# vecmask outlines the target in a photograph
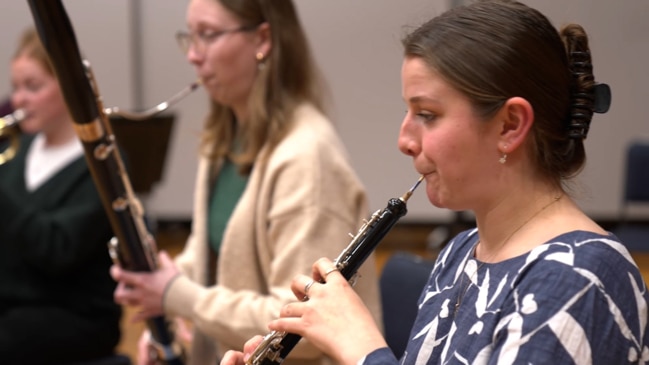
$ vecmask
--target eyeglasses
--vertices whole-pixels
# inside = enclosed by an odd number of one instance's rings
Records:
[[[181,50],[186,54],[189,52],[190,47],[194,47],[196,53],[203,54],[208,46],[216,41],[220,37],[226,34],[251,31],[257,28],[257,26],[246,25],[241,27],[227,30],[222,30],[218,31],[214,30],[204,30],[196,33],[184,31],[178,31],[176,34],[176,39]]]

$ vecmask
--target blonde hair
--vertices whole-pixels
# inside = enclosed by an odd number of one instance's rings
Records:
[[[13,60],[18,58],[24,56],[37,61],[51,76],[56,76],[48,55],[41,41],[35,28],[31,27],[24,30],[19,39],[18,44],[14,53]]]
[[[271,149],[277,145],[291,128],[291,122],[295,109],[300,103],[309,102],[323,111],[323,82],[319,75],[313,60],[306,36],[299,21],[297,13],[291,0],[213,0],[218,2],[241,20],[243,26],[254,26],[266,22],[270,26],[272,47],[256,77],[248,101],[249,118],[240,125],[240,130],[236,130],[237,126],[232,109],[213,101],[211,107],[211,111],[206,120],[201,142],[201,153],[213,159],[228,157],[239,166],[241,173],[249,173],[259,153],[267,143]],[[234,153],[235,138],[240,144]]]

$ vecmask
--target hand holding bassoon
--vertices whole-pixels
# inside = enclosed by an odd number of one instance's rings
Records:
[[[132,306],[137,308],[135,315],[130,320],[136,322],[164,314],[163,307],[163,300],[164,292],[170,283],[179,273],[178,269],[165,251],[160,251],[158,255],[158,266],[156,270],[151,272],[138,272],[126,270],[118,265],[113,265],[110,271],[111,275],[118,285],[114,295],[116,302],[122,305]]]

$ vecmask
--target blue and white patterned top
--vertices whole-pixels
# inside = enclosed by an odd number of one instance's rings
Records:
[[[626,249],[614,235],[606,236],[580,231],[563,234],[523,255],[495,264],[477,262],[473,257],[473,250],[478,238],[475,229],[458,234],[441,252],[426,287],[419,300],[419,310],[406,351],[399,362],[388,348],[375,350],[363,360],[362,364],[607,364],[649,364],[649,333],[647,324],[649,295],[640,272]],[[461,300],[458,311],[453,310],[460,296]]]

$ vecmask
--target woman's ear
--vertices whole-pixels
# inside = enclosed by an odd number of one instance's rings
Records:
[[[256,32],[257,36],[257,54],[263,55],[263,59],[268,58],[272,45],[272,33],[270,26],[268,22],[264,22],[259,25]]]
[[[517,149],[525,140],[534,122],[534,114],[532,106],[526,99],[519,97],[512,97],[505,102],[499,113],[499,118],[501,121],[501,128],[499,138],[499,148],[502,153],[509,153]]]

